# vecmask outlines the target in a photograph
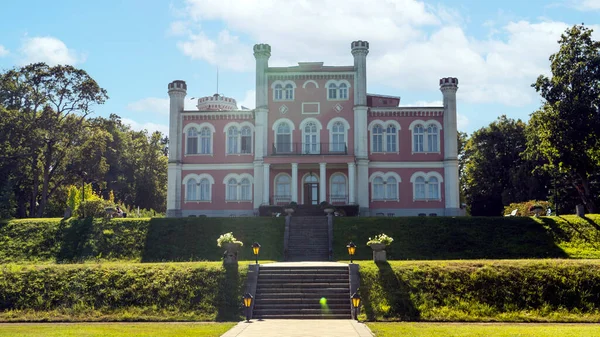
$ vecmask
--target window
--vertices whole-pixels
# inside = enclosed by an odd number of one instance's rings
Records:
[[[342,99],[347,99],[348,97],[348,87],[346,83],[341,83],[339,86],[339,98]]]
[[[383,147],[383,129],[381,125],[378,124],[373,127],[372,132],[372,152],[384,152]]]
[[[428,152],[438,152],[438,129],[436,125],[434,124],[430,124],[427,129],[427,148]]]
[[[275,203],[278,204],[288,202],[291,200],[291,177],[285,174],[280,174],[282,175],[277,176],[275,184]]]
[[[331,179],[331,188],[330,203],[334,204],[336,203],[343,204],[347,203],[346,196],[347,198],[346,177],[342,174],[334,174]]]
[[[199,197],[199,185],[195,179],[189,179],[186,186],[187,188],[186,194],[187,198],[186,200],[193,201],[200,200]]]
[[[196,128],[190,128],[187,133],[187,147],[186,145],[187,150],[186,154],[194,154],[198,153],[198,133]]]
[[[229,202],[251,201],[252,195],[251,189],[252,183],[252,177],[248,174],[244,173],[239,175],[234,173],[229,173],[231,174],[226,175],[223,181],[225,185],[225,200]]]
[[[316,123],[312,122],[307,122],[303,129],[304,136],[303,153],[310,154],[318,154],[319,152],[318,135],[318,131]]]
[[[328,99],[337,99],[337,88],[336,84],[332,83],[330,83],[328,87]]]
[[[419,124],[418,124],[414,127],[413,132],[413,152],[424,152],[424,129],[423,125]]]
[[[288,100],[294,100],[294,86],[293,88],[292,84],[286,84],[285,87],[285,99]]]
[[[345,133],[345,128],[343,123],[339,121],[333,124],[332,131],[332,151],[335,152],[346,152]]]
[[[248,127],[243,127],[241,130],[241,153],[248,154],[252,153],[252,130]]]
[[[281,122],[277,127],[276,134],[276,153],[287,153],[291,152],[292,145],[291,140],[291,129],[289,124],[285,122]]]
[[[200,136],[200,154],[211,154],[211,132],[210,128],[206,127],[205,127],[201,129]]]
[[[396,152],[397,150],[397,132],[396,128],[393,124],[389,124],[387,127],[386,132],[386,152]]]
[[[227,138],[228,136],[227,143],[227,153],[232,154],[239,153],[238,150],[238,145],[239,135],[237,127],[233,126],[232,126],[228,129],[227,134]]]
[[[249,179],[245,178],[241,180],[240,193],[240,200],[250,201],[251,199],[251,185]]]
[[[274,88],[274,100],[283,100],[283,86],[280,84],[276,84]]]
[[[416,172],[411,178],[411,182],[413,182],[414,187],[414,200],[441,200],[440,189],[440,184],[443,180],[440,174],[436,172],[430,172],[426,174],[423,172]]]
[[[188,174],[183,179],[182,184],[186,187],[184,188],[185,194],[185,201],[196,202],[211,202],[211,189],[214,182],[213,178],[207,174]]]
[[[238,200],[238,195],[237,191],[238,185],[236,179],[232,178],[228,180],[227,185],[227,191],[226,200],[231,200],[233,201]]]
[[[376,172],[371,175],[372,200],[381,201],[399,201],[399,187],[400,177],[397,173],[393,172],[389,172],[385,173],[381,172]]]
[[[199,187],[200,186],[199,196],[199,200],[202,201],[209,201],[211,200],[210,191],[210,183],[208,179],[205,178],[200,181]]]

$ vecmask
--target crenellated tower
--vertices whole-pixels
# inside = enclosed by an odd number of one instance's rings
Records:
[[[268,80],[267,75],[268,65],[268,61],[271,55],[271,47],[267,44],[256,44],[254,47],[254,54],[256,61],[256,96],[255,119],[255,148],[254,171],[254,208],[258,208],[260,204],[269,202],[269,196],[268,185],[263,182],[265,174],[265,169],[263,163],[263,158],[267,152],[268,126]]]
[[[459,215],[460,209],[459,184],[458,171],[458,146],[456,96],[458,88],[458,79],[452,77],[440,78],[440,89],[443,95],[444,119],[444,169],[445,201],[446,215]]]
[[[357,165],[357,170],[356,183],[352,185],[360,191],[369,191],[368,178],[368,145],[367,122],[367,114],[368,110],[367,103],[367,87],[366,60],[369,50],[369,42],[359,40],[351,42],[351,51],[354,58],[354,69],[355,73],[354,86],[354,147]],[[369,193],[358,193],[350,191],[358,196],[358,202],[361,214],[368,215],[369,201]]]
[[[182,157],[182,124],[181,113],[184,109],[184,103],[187,92],[187,86],[185,81],[180,80],[176,80],[168,84],[168,92],[170,99],[169,143],[168,180],[167,203],[167,217],[177,217],[181,216],[181,179]]]

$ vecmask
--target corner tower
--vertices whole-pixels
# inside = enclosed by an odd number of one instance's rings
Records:
[[[182,157],[182,122],[180,114],[184,109],[184,102],[187,91],[187,86],[184,80],[176,80],[168,84],[168,93],[170,98],[169,125],[169,143],[168,178],[167,205],[167,217],[181,217],[181,175],[182,165],[181,161]]]
[[[444,123],[443,127],[444,133],[444,171],[445,215],[460,215],[460,208],[457,149],[458,143],[457,136],[457,120],[456,93],[458,89],[458,78],[448,77],[440,79],[440,89],[443,95],[443,99],[444,115],[443,119]]]

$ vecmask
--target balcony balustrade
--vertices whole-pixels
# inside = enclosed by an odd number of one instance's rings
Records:
[[[277,143],[273,144],[270,155],[348,155],[348,150],[346,142],[342,143]]]

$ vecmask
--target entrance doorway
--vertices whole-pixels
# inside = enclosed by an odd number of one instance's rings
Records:
[[[304,198],[303,203],[306,205],[318,205],[319,201],[319,185],[317,176],[310,175],[306,176],[304,180],[304,188],[303,192]]]

